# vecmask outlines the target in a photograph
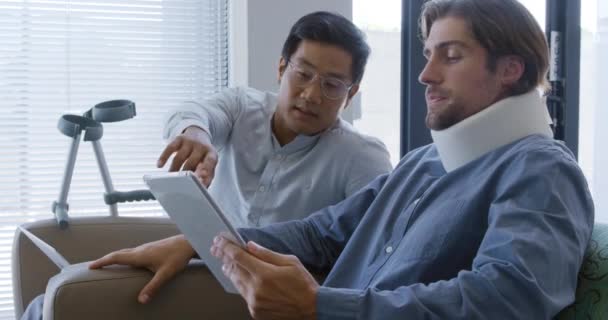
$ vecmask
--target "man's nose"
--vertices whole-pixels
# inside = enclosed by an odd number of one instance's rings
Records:
[[[320,104],[322,99],[322,95],[321,80],[319,77],[315,77],[303,90],[300,96],[308,101],[312,102],[316,104]]]
[[[421,84],[427,85],[432,84],[436,84],[441,82],[441,74],[438,67],[436,61],[429,59],[423,69],[419,75],[418,79]]]

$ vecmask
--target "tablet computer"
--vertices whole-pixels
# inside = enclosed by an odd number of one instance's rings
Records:
[[[239,293],[229,279],[221,272],[222,262],[210,254],[210,250],[214,237],[223,232],[227,234],[233,242],[245,248],[244,241],[194,173],[190,171],[181,171],[168,173],[144,175],[144,180],[151,192],[187,239],[215,277],[227,292],[234,293]]]

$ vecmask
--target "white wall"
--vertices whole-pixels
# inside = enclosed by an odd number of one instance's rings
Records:
[[[306,1],[288,0],[231,0],[231,79],[230,86],[240,85],[253,87],[262,90],[276,91],[278,87],[277,77],[278,63],[283,43],[291,27],[301,16],[314,11],[324,10],[339,13],[352,20],[352,0],[310,0]]]

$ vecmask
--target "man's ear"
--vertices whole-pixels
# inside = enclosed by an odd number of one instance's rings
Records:
[[[523,74],[525,70],[525,64],[522,57],[511,55],[499,59],[499,64],[498,69],[500,73],[501,81],[502,85],[506,87],[510,87],[519,81]]]
[[[280,57],[278,69],[278,77],[277,79],[279,84],[287,66],[287,61],[283,58],[285,57]]]
[[[345,103],[344,109],[351,105],[350,104],[352,100],[352,99],[357,93],[359,89],[359,84],[353,84],[353,85],[349,91],[346,102]]]

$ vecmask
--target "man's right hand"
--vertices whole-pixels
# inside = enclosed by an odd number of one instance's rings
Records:
[[[158,290],[167,282],[186,267],[190,259],[194,257],[195,251],[183,235],[178,235],[173,237],[149,243],[130,249],[125,249],[113,252],[93,262],[89,266],[90,269],[96,269],[115,264],[146,268],[154,273],[153,277],[148,283],[140,292],[138,296],[138,302],[146,304]]]
[[[196,176],[200,179],[205,186],[209,186],[214,176],[214,173],[218,158],[217,152],[209,140],[209,135],[199,127],[190,126],[181,134],[168,144],[161,154],[157,162],[157,167],[161,168],[165,165],[170,156],[175,153],[169,171],[189,170],[194,172]]]

